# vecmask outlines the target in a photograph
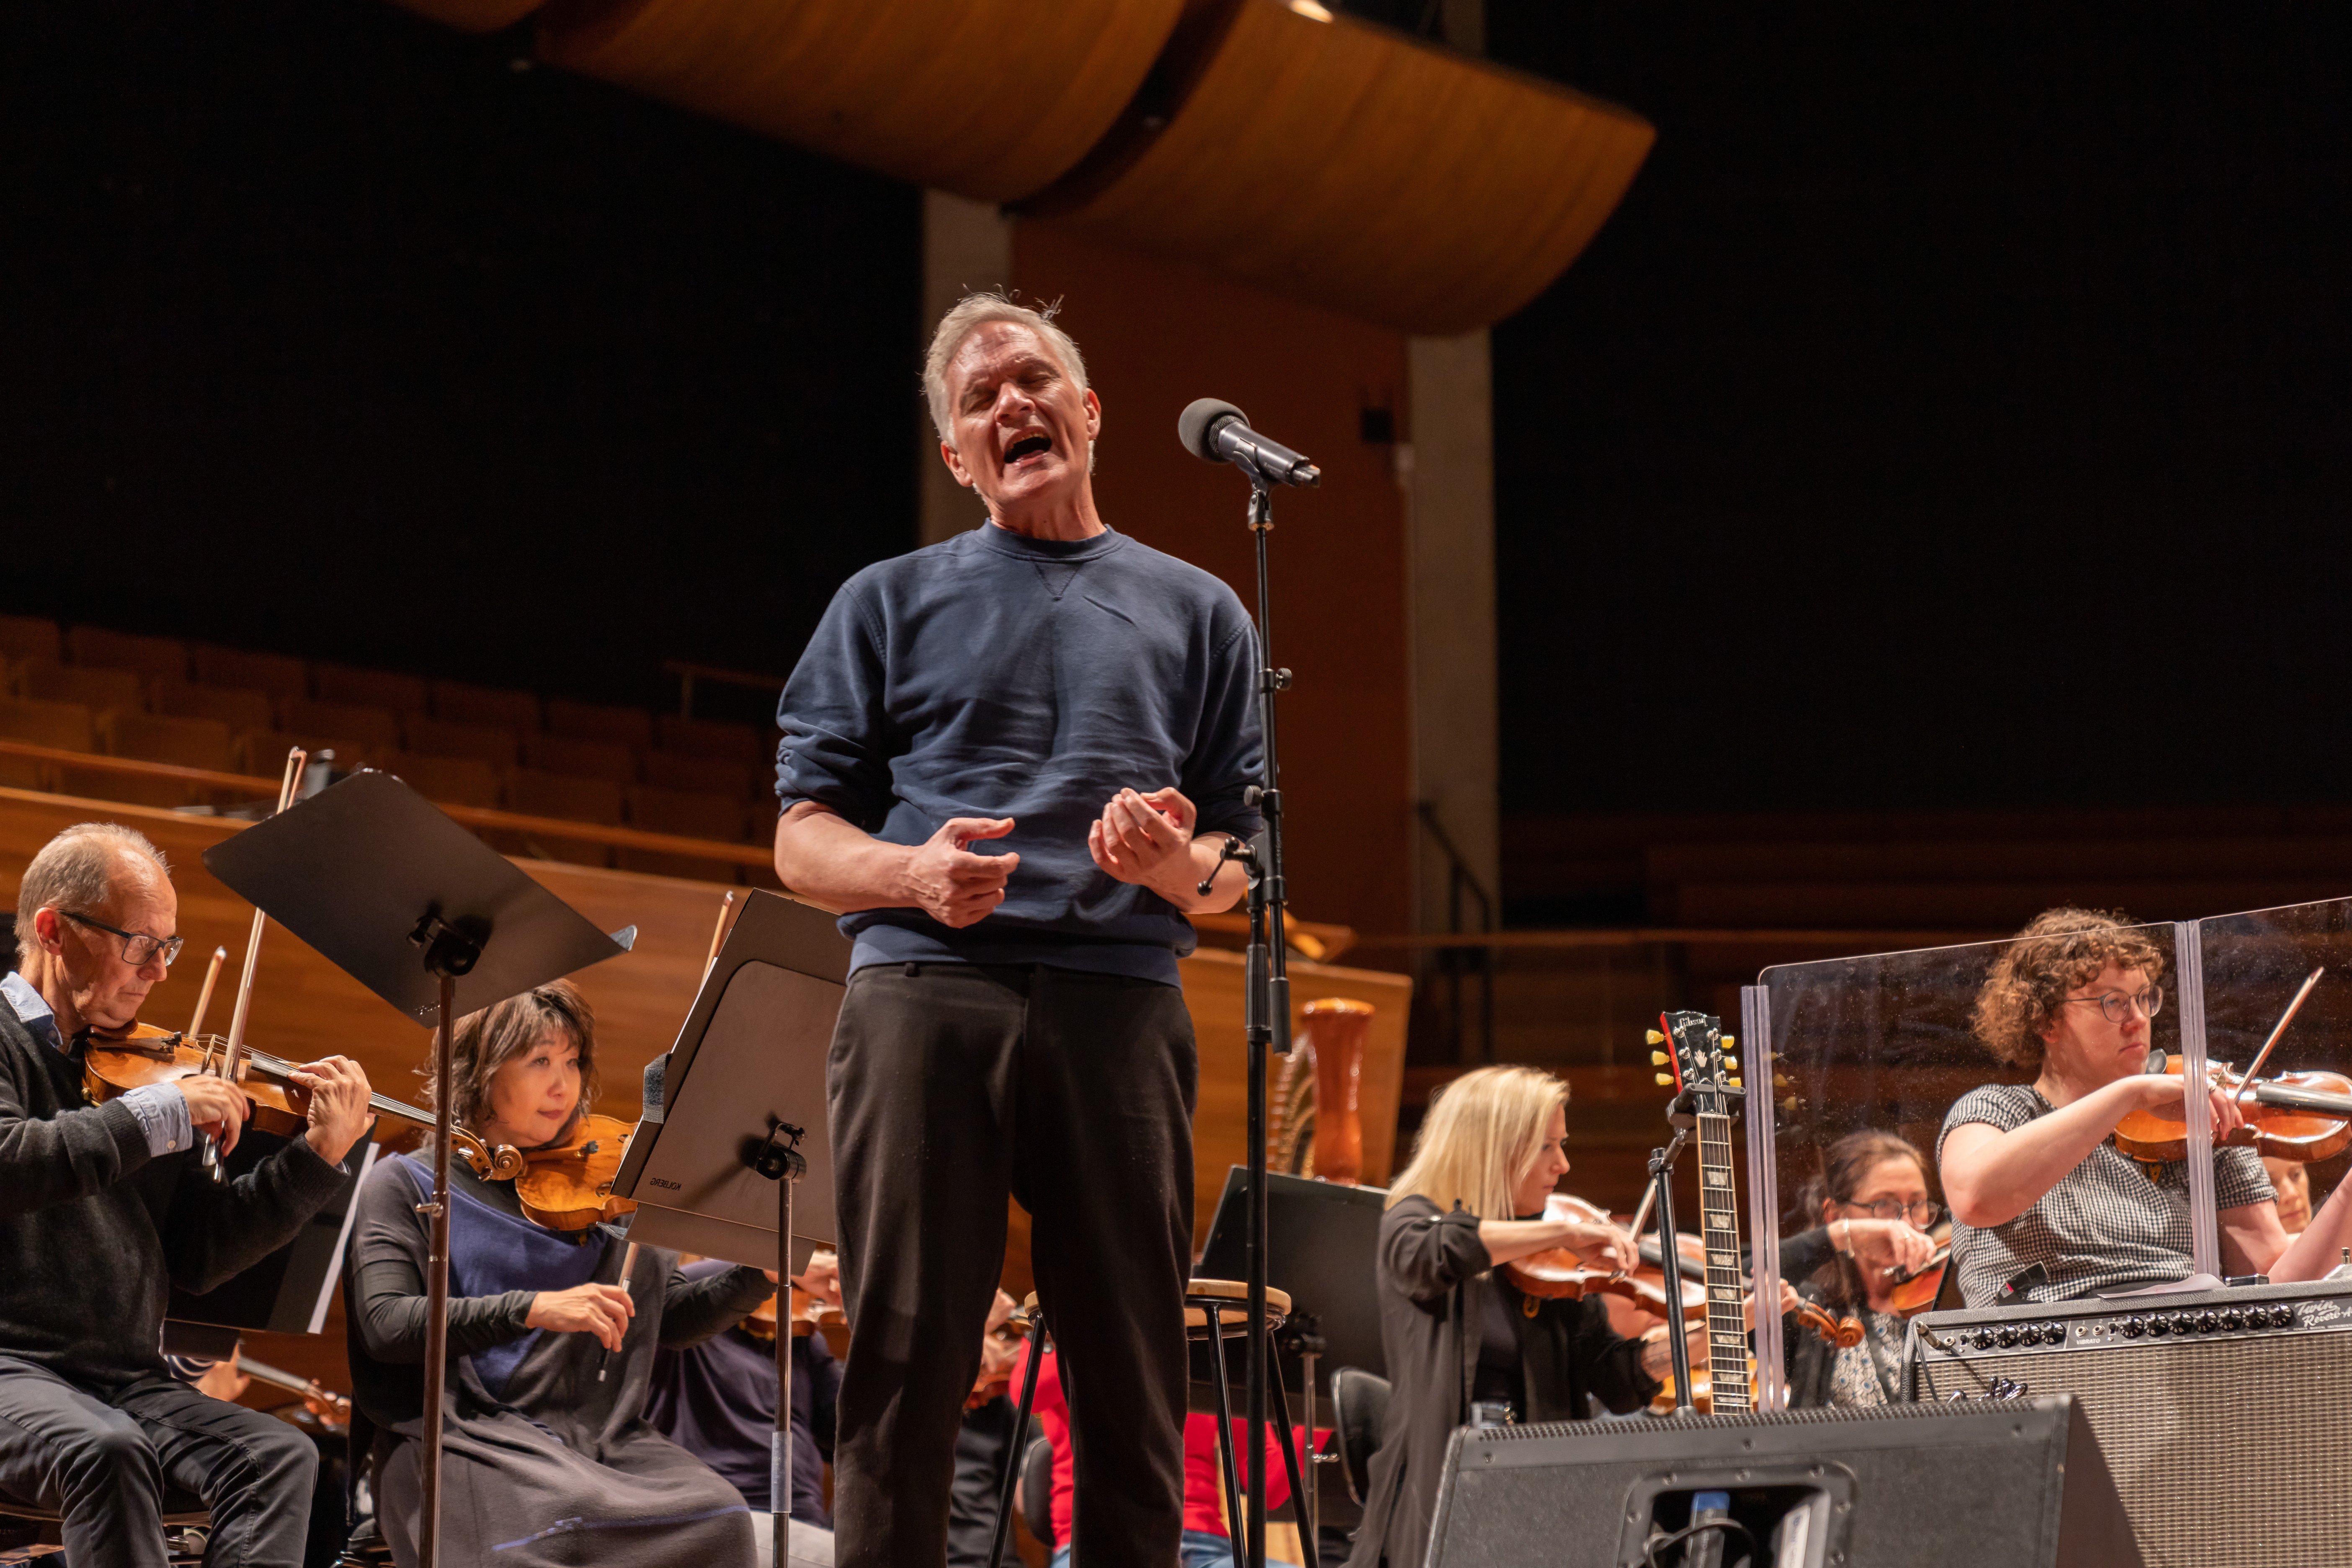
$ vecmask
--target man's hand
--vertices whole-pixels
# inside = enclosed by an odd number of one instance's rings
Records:
[[[1151,889],[1183,907],[1192,900],[1200,875],[1191,849],[1198,813],[1192,803],[1174,787],[1167,787],[1146,794],[1124,788],[1105,805],[1100,817],[1089,827],[1088,850],[1097,866],[1118,880]]]
[[[1014,820],[959,817],[945,822],[925,843],[915,847],[904,869],[904,902],[919,908],[944,925],[956,929],[977,923],[1004,900],[1008,879],[1020,861],[1017,854],[985,856],[971,853],[966,847],[972,842],[1001,837],[1013,831]]]
[[[628,1291],[615,1285],[590,1283],[558,1291],[544,1291],[535,1294],[526,1318],[527,1328],[593,1333],[608,1351],[619,1352],[635,1307]]]
[[[242,1089],[229,1080],[207,1074],[194,1074],[173,1080],[188,1106],[192,1128],[198,1133],[209,1133],[216,1140],[217,1152],[225,1157],[235,1148],[250,1106]]]
[[[359,1065],[346,1057],[334,1056],[298,1067],[287,1075],[290,1082],[307,1092],[305,1137],[316,1153],[329,1163],[339,1163],[373,1121],[370,1084]]]
[[[819,1303],[838,1310],[844,1307],[837,1255],[830,1250],[821,1249],[813,1252],[803,1274],[794,1280],[794,1284]]]

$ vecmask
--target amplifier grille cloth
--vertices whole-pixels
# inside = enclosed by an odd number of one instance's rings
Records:
[[[2025,1384],[2028,1394],[2074,1394],[2084,1409],[2131,1519],[2147,1568],[2276,1568],[2314,1562],[2315,1528],[2331,1532],[2344,1518],[2346,1478],[2352,1475],[2352,1332],[2323,1331],[2208,1342],[2160,1342],[2041,1354],[1970,1352],[1962,1366],[1934,1356],[1922,1370],[1943,1394],[2001,1376]]]

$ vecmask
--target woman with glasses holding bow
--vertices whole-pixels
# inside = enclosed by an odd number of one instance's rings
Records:
[[[2037,1072],[2032,1084],[1990,1084],[1967,1093],[1948,1112],[1937,1147],[1941,1178],[1955,1220],[1951,1252],[1968,1307],[2007,1301],[2070,1300],[2120,1288],[2185,1279],[2193,1270],[2186,1162],[2142,1165],[2113,1147],[2110,1134],[2130,1110],[2179,1105],[2197,1086],[2147,1071],[2152,1020],[2163,1007],[2163,954],[2145,934],[2104,913],[2063,908],[2043,912],[2013,940],[1992,966],[1974,1008],[1978,1037],[2004,1063]],[[2352,1241],[2352,1208],[2339,1190],[2300,1237],[2290,1238],[2281,1225],[2272,1186],[2254,1151],[2221,1143],[2243,1118],[2226,1092],[2207,1086],[2215,1147],[2212,1153],[2221,1256],[2228,1275],[2266,1274],[2279,1282],[2319,1278]]]
[[[1840,1316],[1858,1316],[1865,1332],[1861,1343],[1842,1348],[1787,1320],[1784,1326],[1790,1404],[1799,1407],[1892,1404],[1898,1398],[1906,1322],[1892,1302],[1895,1283],[1930,1260],[1937,1246],[1927,1233],[1943,1215],[1942,1205],[1929,1198],[1926,1161],[1916,1147],[1892,1132],[1866,1130],[1844,1135],[1823,1151],[1822,1173],[1809,1184],[1804,1207],[1822,1223],[1780,1242],[1781,1270],[1801,1297]]]

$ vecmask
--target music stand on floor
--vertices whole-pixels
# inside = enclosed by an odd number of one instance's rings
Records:
[[[776,1413],[770,1443],[772,1568],[784,1568],[790,1529],[791,1275],[805,1268],[809,1252],[835,1237],[835,1216],[829,1143],[825,1131],[825,1064],[849,970],[851,945],[824,912],[769,892],[753,891],[730,931],[671,1052],[648,1077],[647,1102],[612,1191],[636,1201],[630,1239],[779,1271]]]
[[[365,770],[210,847],[202,859],[218,879],[403,1014],[435,1026],[435,1084],[449,1082],[454,1019],[629,950],[635,927],[608,936],[397,778]],[[443,1394],[446,1377],[448,1266],[449,1095],[438,1094],[430,1216],[419,1547],[423,1568],[437,1563]]]

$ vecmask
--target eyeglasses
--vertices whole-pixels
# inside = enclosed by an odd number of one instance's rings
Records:
[[[1927,1230],[1940,1219],[1945,1212],[1940,1203],[1926,1200],[1907,1205],[1900,1200],[1888,1198],[1867,1205],[1848,1201],[1842,1203],[1842,1207],[1864,1210],[1876,1219],[1889,1221],[1907,1217],[1918,1229]]]
[[[2129,997],[2116,992],[2108,992],[2098,997],[2067,998],[2067,1005],[2097,1005],[2110,1022],[2123,1024],[2133,1012],[2151,1019],[2161,1011],[2165,994],[2160,986],[2150,986]]]
[[[184,947],[185,939],[178,936],[159,939],[149,935],[124,931],[71,911],[58,910],[60,914],[77,923],[114,936],[121,940],[123,960],[134,968],[142,967],[160,957],[166,969],[173,963]]]

